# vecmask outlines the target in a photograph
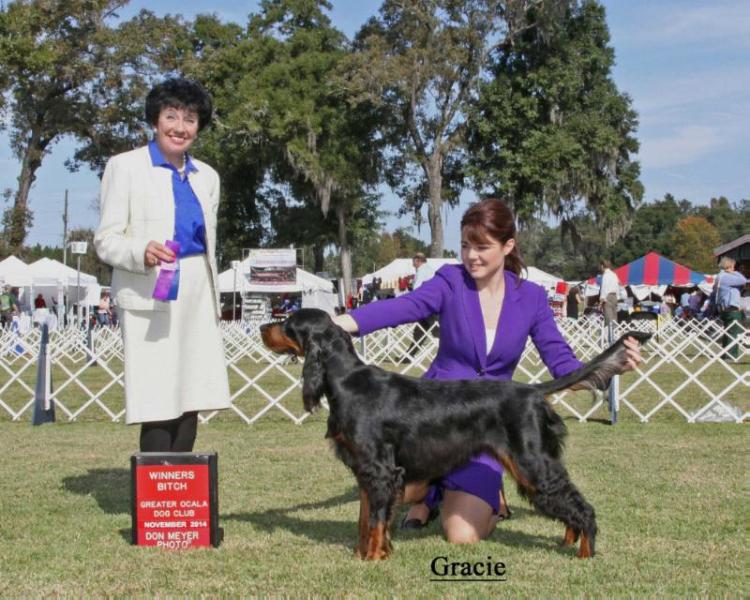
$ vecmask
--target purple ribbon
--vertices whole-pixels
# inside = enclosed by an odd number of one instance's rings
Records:
[[[171,240],[167,240],[164,245],[174,252],[175,258],[174,262],[170,263],[162,262],[152,296],[155,299],[163,301],[171,301],[177,299],[179,286],[179,276],[180,272],[178,259],[180,247],[179,243]]]

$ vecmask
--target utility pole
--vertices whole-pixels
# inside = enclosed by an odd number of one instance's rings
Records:
[[[64,265],[67,265],[67,236],[68,214],[68,189],[65,190],[64,204],[63,223],[64,227],[63,234],[63,261]]]

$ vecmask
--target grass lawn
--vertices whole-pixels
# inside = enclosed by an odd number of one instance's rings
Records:
[[[104,422],[60,422],[37,427],[22,423],[0,422],[0,516],[0,598],[73,597],[245,597],[249,596],[404,597],[687,597],[747,597],[748,535],[747,433],[744,425],[720,424],[689,425],[677,419],[644,424],[628,421],[612,426],[571,421],[565,461],[575,482],[596,509],[600,529],[596,559],[585,561],[574,559],[574,550],[558,548],[564,526],[536,515],[508,485],[513,519],[500,524],[490,539],[472,546],[451,546],[443,540],[437,523],[417,533],[394,532],[395,555],[384,563],[364,563],[353,558],[358,507],[354,480],[324,442],[325,414],[319,413],[299,427],[273,413],[252,426],[224,418],[200,427],[197,448],[219,452],[219,512],[226,539],[218,549],[171,551],[130,546],[129,457],[137,447],[138,428]],[[431,582],[430,562],[439,555],[463,562],[503,561],[507,570],[507,582]],[[285,404],[299,410],[299,396]]]

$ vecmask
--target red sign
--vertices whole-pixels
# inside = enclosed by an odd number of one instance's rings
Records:
[[[134,500],[135,517],[134,522],[135,530],[134,542],[138,545],[176,549],[211,546],[211,529],[210,482],[208,464],[136,464],[134,482],[136,486]]]

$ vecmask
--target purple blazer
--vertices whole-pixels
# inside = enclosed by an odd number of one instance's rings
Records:
[[[412,292],[396,298],[367,304],[349,313],[358,323],[360,336],[382,328],[420,320],[434,314],[439,315],[440,341],[437,356],[424,376],[433,380],[482,379],[510,380],[525,348],[526,340],[530,336],[546,366],[556,378],[570,373],[583,365],[577,358],[557,328],[544,288],[526,280],[519,282],[515,274],[505,270],[505,296],[494,342],[488,356],[486,352],[486,339],[478,292],[475,282],[462,265],[447,264],[441,267],[433,277]]]

